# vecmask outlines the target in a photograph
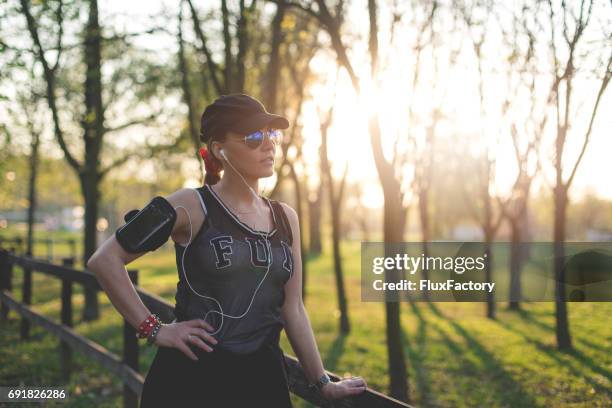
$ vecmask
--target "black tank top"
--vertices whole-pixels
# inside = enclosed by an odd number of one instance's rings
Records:
[[[285,323],[281,315],[281,308],[285,300],[284,286],[293,274],[293,262],[291,229],[285,213],[278,201],[264,198],[272,211],[273,220],[260,220],[258,224],[269,225],[273,221],[269,237],[272,260],[268,274],[256,293],[248,312],[242,318],[232,318],[227,316],[241,316],[246,312],[255,291],[265,275],[270,254],[266,245],[265,230],[255,230],[238,219],[209,186],[205,185],[196,189],[206,218],[199,231],[197,225],[192,226],[194,236],[186,246],[175,243],[176,258],[179,277],[176,296],[175,317],[180,321],[204,317],[209,310],[223,311],[225,317],[215,312],[209,313],[206,319],[216,331],[223,321],[222,328],[213,336],[219,341],[215,347],[239,354],[251,353],[269,339],[277,339]],[[201,295],[215,298],[218,302],[197,295],[190,289],[189,285]]]

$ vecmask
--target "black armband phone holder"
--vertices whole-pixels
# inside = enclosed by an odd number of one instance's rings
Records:
[[[175,210],[167,200],[161,196],[157,196],[150,201],[142,210],[132,210],[125,214],[124,218],[126,223],[115,232],[116,239],[126,252],[135,253],[154,251],[164,244],[169,238],[176,220],[177,215]]]

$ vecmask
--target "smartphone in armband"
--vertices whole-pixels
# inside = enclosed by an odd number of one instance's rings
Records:
[[[153,199],[141,210],[130,218],[128,222],[117,230],[115,234],[118,241],[127,252],[136,253],[141,252],[152,251],[158,248],[167,241],[172,231],[173,226],[176,221],[176,211],[166,199],[160,196],[158,196]]]

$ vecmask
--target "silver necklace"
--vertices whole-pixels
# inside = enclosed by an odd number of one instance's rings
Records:
[[[236,215],[240,220],[240,221],[244,223],[244,220],[241,219],[241,217],[239,217],[239,214],[250,214],[256,212],[253,210],[254,211],[242,212],[238,211],[230,204],[226,202],[228,201],[222,200],[224,204],[225,203],[228,204],[234,211],[236,214]],[[253,226],[255,227],[251,227],[255,230],[257,230],[257,225]],[[211,185],[209,188],[214,191],[214,190]],[[218,193],[215,191],[216,194],[220,197]]]

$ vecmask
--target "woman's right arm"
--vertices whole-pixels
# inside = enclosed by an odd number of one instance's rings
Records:
[[[106,293],[114,306],[134,328],[138,328],[140,324],[150,313],[138,295],[133,284],[130,280],[125,267],[129,263],[145,254],[146,252],[133,254],[127,252],[121,247],[113,234],[113,235],[102,244],[92,256],[87,263],[87,268],[94,273],[100,285]]]
[[[140,298],[127,273],[125,266],[148,252],[132,253],[125,251],[112,234],[96,251],[87,262],[87,269],[94,273],[100,285],[106,293],[114,307],[134,328],[138,328],[141,322],[151,314]],[[162,325],[155,340],[155,344],[178,348],[194,361],[198,359],[188,346],[187,341],[202,348],[206,351],[212,351],[211,347],[202,341],[204,339],[214,344],[218,342],[203,329],[214,330],[209,324],[200,319]],[[189,208],[188,199],[188,194],[194,194],[192,189],[181,189],[165,198],[175,207],[179,205]],[[180,235],[189,224],[188,215],[181,209],[177,209],[177,218],[172,231],[173,236]],[[199,337],[189,337],[190,335]]]

